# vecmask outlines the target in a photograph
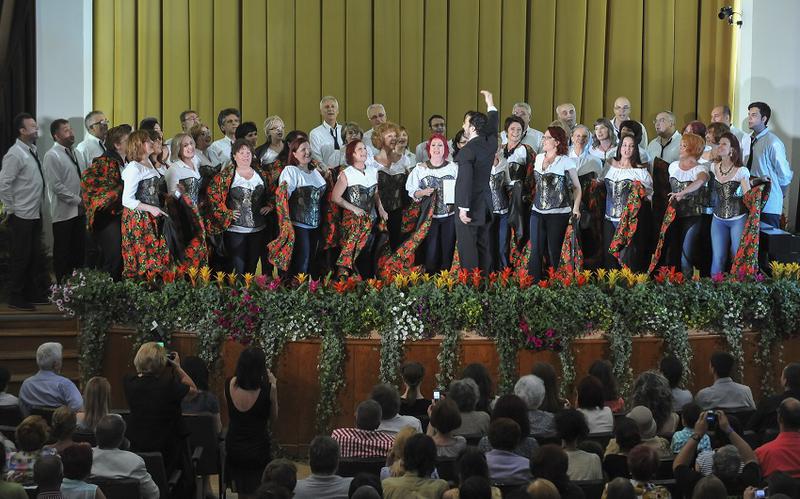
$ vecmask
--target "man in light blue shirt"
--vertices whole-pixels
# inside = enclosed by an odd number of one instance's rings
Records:
[[[311,442],[309,452],[309,464],[311,471],[310,476],[297,482],[294,492],[294,499],[319,499],[323,498],[338,499],[347,499],[351,478],[342,477],[335,474],[338,467],[340,452],[338,443],[329,436],[317,436]]]
[[[748,125],[752,132],[750,139],[750,153],[744,162],[752,176],[767,177],[772,181],[768,200],[761,213],[761,221],[780,229],[780,220],[783,209],[783,198],[792,180],[793,174],[787,158],[785,146],[779,138],[766,127],[771,117],[771,107],[764,102],[753,102],[748,107]]]
[[[60,343],[48,342],[39,346],[36,353],[36,358],[39,369],[38,373],[24,380],[19,392],[20,408],[24,415],[28,415],[33,407],[37,406],[46,407],[56,407],[65,405],[76,412],[83,408],[83,400],[81,394],[73,382],[59,374],[62,364],[63,347]]]

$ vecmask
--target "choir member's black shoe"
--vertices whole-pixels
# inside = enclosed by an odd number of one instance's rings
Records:
[[[26,301],[21,300],[17,300],[11,299],[8,304],[9,308],[10,308],[22,311],[34,311],[36,310],[35,306],[31,303]]]

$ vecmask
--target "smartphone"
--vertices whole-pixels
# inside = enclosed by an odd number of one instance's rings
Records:
[[[714,431],[717,429],[717,425],[718,421],[716,412],[712,411],[706,411],[706,421],[709,431]]]
[[[764,498],[768,497],[768,488],[764,487],[766,488],[761,489],[757,489],[756,488],[754,497],[758,499],[760,498]]]
[[[173,351],[168,353],[168,358],[169,360],[173,361],[175,360],[177,355],[176,352]]]
[[[441,399],[441,395],[440,391],[437,390],[433,392],[433,399],[434,401],[438,401]]]
[[[156,342],[156,344],[163,348],[164,348],[165,344],[164,346],[164,342]]]

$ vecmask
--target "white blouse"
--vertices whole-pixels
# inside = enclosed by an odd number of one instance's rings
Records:
[[[294,165],[287,165],[283,170],[279,178],[278,184],[287,183],[287,195],[290,197],[295,190],[300,187],[311,186],[317,188],[326,186],[326,182],[320,173],[316,168],[307,173],[300,168]],[[307,228],[311,229],[316,228],[298,222],[292,221],[293,225],[303,228]]]
[[[139,182],[150,178],[164,176],[167,172],[161,167],[156,167],[148,166],[136,161],[132,161],[126,165],[122,172],[121,176],[124,183],[122,197],[122,205],[126,208],[133,210],[139,206],[140,202],[135,196],[138,188]]]
[[[577,170],[577,165],[575,160],[564,155],[558,155],[553,163],[545,171],[543,165],[546,154],[541,154],[536,157],[535,162],[534,170],[542,174],[553,174],[561,176],[569,176],[568,170]],[[572,212],[572,206],[568,206],[561,208],[555,208],[544,211],[538,209],[533,203],[532,210],[540,213],[553,214],[560,214]],[[569,195],[571,199],[571,192]]]
[[[194,164],[193,168],[188,167],[182,160],[172,162],[166,172],[166,179],[168,191],[173,193],[177,188],[178,182],[186,178],[193,178],[200,179],[201,177],[198,169],[199,165],[199,161],[196,156],[192,159]]]

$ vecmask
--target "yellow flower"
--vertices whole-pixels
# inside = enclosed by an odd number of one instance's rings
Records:
[[[227,278],[229,286],[233,287],[236,285],[237,277],[238,277],[235,271],[228,274]]]
[[[301,285],[308,279],[308,275],[304,273],[299,273],[295,278],[297,281],[299,285]]]
[[[640,274],[636,274],[636,280],[637,284],[645,284],[649,281],[649,276],[645,273],[638,273]]]
[[[254,274],[250,273],[245,273],[243,276],[244,281],[246,290],[248,288],[249,288],[251,283],[255,276]]]
[[[423,273],[421,277],[422,281],[425,282],[429,282],[431,278],[431,277],[429,274],[425,273]]]
[[[434,282],[435,286],[440,289],[446,284],[447,280],[447,279],[440,275],[439,274],[436,278],[435,276]]]
[[[620,273],[619,269],[613,269],[607,272],[607,280],[608,284],[612,287],[614,287],[621,276]]]
[[[208,266],[204,266],[200,269],[199,273],[200,277],[203,282],[207,284],[210,282],[211,274],[211,270]]]
[[[401,274],[397,274],[394,279],[394,285],[399,288],[402,288],[406,286],[408,282],[408,277],[405,276]]]
[[[598,282],[603,282],[605,279],[607,274],[607,270],[605,268],[601,268],[596,270],[596,274]]]
[[[408,277],[409,282],[410,281],[411,285],[415,285],[419,282],[420,278],[421,277],[419,272],[417,271],[412,271]]]
[[[222,271],[218,271],[215,276],[216,280],[217,283],[220,288],[223,286],[225,278],[226,273]]]

